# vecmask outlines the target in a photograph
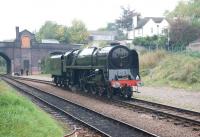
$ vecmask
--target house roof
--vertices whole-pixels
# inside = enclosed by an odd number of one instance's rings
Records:
[[[108,35],[106,36],[114,35],[115,37],[116,33],[115,31],[90,31],[90,33],[89,31],[90,35]]]
[[[24,31],[19,32],[19,34],[28,33],[32,34],[30,35],[35,35],[26,29],[22,30]]]
[[[137,27],[135,29],[141,28],[151,19],[156,23],[161,23],[162,22],[164,18],[162,17],[144,17],[146,18],[139,19],[138,24],[137,22]]]
[[[5,39],[7,40],[3,40],[3,42],[14,42],[15,39]]]
[[[57,43],[58,45],[59,41],[58,40],[54,39],[42,39],[42,43]]]

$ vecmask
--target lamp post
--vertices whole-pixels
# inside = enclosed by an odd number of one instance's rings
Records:
[[[159,44],[158,46],[159,39],[159,25],[157,25],[157,51],[158,49]]]
[[[169,50],[170,43],[169,30],[168,28],[167,31],[167,42],[168,48]]]
[[[132,24],[133,34],[133,41],[135,37],[135,32],[134,23],[134,19]]]

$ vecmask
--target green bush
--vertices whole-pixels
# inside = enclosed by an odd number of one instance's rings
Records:
[[[50,67],[49,69],[50,63],[50,56],[48,56],[44,58],[41,60],[40,68],[41,66],[41,73],[44,74],[49,74],[50,72]]]
[[[167,42],[167,37],[163,36],[155,36],[157,35],[151,37],[147,36],[149,37],[140,37],[136,38],[133,40],[133,44],[136,45],[143,46],[147,48],[149,47],[153,48],[157,48],[158,46],[158,48],[162,47],[164,48]]]
[[[7,68],[6,63],[6,62],[4,58],[0,57],[0,74],[6,74],[6,68],[7,70],[6,66]]]

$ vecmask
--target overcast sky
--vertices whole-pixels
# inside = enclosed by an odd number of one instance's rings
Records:
[[[121,12],[120,6],[127,6],[129,5],[131,9],[135,9],[136,11],[141,13],[141,15],[145,17],[150,16],[163,16],[164,10],[173,10],[177,4],[179,0],[0,0],[0,40],[11,39],[15,39],[15,26],[19,26],[21,32],[23,29],[27,29],[32,32],[38,30],[43,25],[45,21],[49,20],[57,22],[57,23],[69,26],[73,19],[79,19],[83,21],[86,25],[89,30],[93,30],[97,29],[101,27],[105,27],[108,22],[111,22],[118,18]]]

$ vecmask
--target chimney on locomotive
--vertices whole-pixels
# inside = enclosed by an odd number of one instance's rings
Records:
[[[113,41],[115,42],[111,42],[110,45],[113,46],[117,46],[121,45],[122,46],[126,46],[126,43],[119,41]]]
[[[120,45],[120,42],[116,41],[112,42],[109,44],[112,46]]]

